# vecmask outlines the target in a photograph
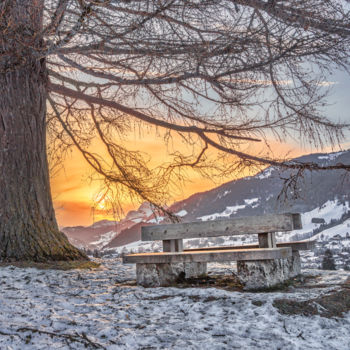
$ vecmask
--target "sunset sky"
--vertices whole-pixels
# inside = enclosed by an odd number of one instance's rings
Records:
[[[53,198],[55,205],[57,219],[60,226],[89,225],[101,219],[114,219],[109,215],[103,214],[103,204],[98,214],[92,215],[92,208],[94,204],[94,200],[100,188],[100,184],[95,181],[91,182],[89,179],[92,174],[90,169],[82,157],[78,152],[73,150],[72,154],[65,159],[64,163],[64,167],[56,176],[51,179]],[[349,112],[350,106],[349,96],[350,86],[349,76],[344,73],[338,73],[330,78],[330,81],[334,81],[333,92],[328,101],[330,105],[327,109],[327,113],[335,121],[346,121],[350,120]],[[144,134],[141,139],[136,135],[131,135],[129,141],[135,148],[149,153],[152,158],[152,163],[157,164],[167,159],[166,150],[162,142],[162,138],[155,138],[155,132],[150,131],[148,134]],[[189,173],[190,182],[186,184],[184,188],[178,190],[174,195],[174,200],[178,200],[186,198],[190,195],[197,192],[204,191],[217,186],[220,183],[214,183],[210,180],[201,178],[195,173]],[[313,150],[309,148],[301,147],[297,142],[284,144],[279,144],[273,141],[271,144],[275,156],[285,155],[288,151],[290,156],[296,156],[321,150]],[[140,203],[135,203],[125,202],[124,208],[125,212],[138,206]],[[346,140],[342,146],[344,150],[350,147],[350,139],[348,134]],[[326,147],[323,151],[331,151],[330,147]],[[224,178],[221,182],[226,182],[231,179]],[[180,143],[174,147],[181,147]],[[236,176],[234,173],[232,179]]]

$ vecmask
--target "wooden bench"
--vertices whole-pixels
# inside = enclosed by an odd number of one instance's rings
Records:
[[[147,226],[142,227],[141,236],[141,241],[154,241],[161,240],[163,244],[163,252],[151,253],[130,254],[123,257],[123,263],[136,263],[137,283],[144,286],[164,286],[172,284],[181,276],[188,278],[195,277],[206,273],[207,262],[237,261],[237,268],[238,276],[248,289],[270,287],[286,280],[300,273],[300,261],[299,250],[307,250],[313,248],[314,242],[298,242],[276,243],[275,233],[289,231],[302,228],[300,214],[273,214],[211,221]],[[244,234],[258,234],[258,244],[239,246],[214,247],[194,249],[183,249],[183,239],[211,237],[241,235]]]

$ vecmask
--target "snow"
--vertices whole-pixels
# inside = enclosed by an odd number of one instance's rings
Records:
[[[178,212],[174,215],[181,217],[185,216],[189,213],[185,210],[182,210]]]
[[[102,268],[89,271],[59,271],[15,268],[9,267],[0,269],[1,292],[0,297],[0,350],[81,349],[105,349],[112,350],[135,349],[246,349],[283,349],[287,350],[308,349],[327,349],[348,350],[350,346],[350,312],[343,318],[329,319],[318,316],[311,317],[282,315],[272,306],[274,299],[285,298],[304,300],[316,297],[335,288],[333,285],[348,278],[350,274],[344,271],[322,272],[318,283],[329,283],[329,287],[323,288],[296,289],[292,292],[254,293],[233,292],[212,288],[157,288],[147,289],[133,285],[135,278],[135,267],[131,265],[122,265],[118,258],[102,260]],[[224,272],[231,269],[231,265],[216,264],[208,269]]]
[[[332,161],[339,157],[341,155],[347,152],[345,151],[341,151],[339,152],[329,153],[329,154],[321,156],[318,156],[318,159],[323,159],[327,160]]]
[[[226,217],[226,218],[230,217],[231,214],[235,214],[238,210],[243,209],[247,206],[245,205],[237,205],[233,206],[227,206],[225,210],[223,212],[219,213],[215,213],[203,216],[196,218],[202,221],[214,220],[218,218],[222,218]]]
[[[268,168],[256,175],[255,176],[256,178],[261,179],[265,179],[271,177],[272,173],[275,169],[274,167],[268,167]]]
[[[98,240],[90,243],[90,244],[100,248],[107,244],[108,243],[114,238],[117,233],[116,231],[109,231],[108,233],[102,234]]]
[[[162,242],[161,241],[147,242],[139,240],[128,244],[121,246],[113,248],[112,251],[118,254],[123,253],[121,252],[127,253],[138,252],[151,251],[155,251],[159,250],[162,246]]]
[[[320,207],[318,207],[310,211],[301,214],[303,228],[300,230],[295,230],[288,233],[283,233],[282,236],[283,241],[288,241],[297,233],[301,234],[303,233],[312,232],[315,228],[319,228],[320,224],[312,223],[312,218],[323,218],[326,224],[330,223],[332,219],[337,220],[341,218],[343,214],[350,210],[350,205],[348,200],[342,204],[336,199],[332,200],[329,200]],[[281,235],[277,235],[278,238]]]
[[[254,204],[259,201],[259,198],[254,198],[250,199],[245,199],[245,203],[248,205],[250,205]]]
[[[342,204],[335,199],[333,200],[329,200],[323,204],[320,208],[316,208],[313,210],[302,214],[303,226],[307,226],[312,225],[316,227],[319,225],[317,224],[312,224],[311,219],[316,217],[324,219],[327,224],[333,219],[337,220],[340,219],[343,214],[349,210],[350,210],[350,206],[348,201],[344,202],[344,204]]]
[[[156,217],[147,221],[147,223],[151,223],[158,224],[162,222],[163,220],[164,222],[165,217],[161,216],[157,216],[159,217]]]
[[[342,223],[331,228],[324,230],[320,233],[314,236],[313,235],[313,239],[322,240],[328,240],[334,237],[334,236],[338,235],[343,238],[349,237],[350,239],[350,219],[347,219]]]
[[[142,222],[144,220],[141,218],[135,218],[137,219],[132,219],[131,221],[137,224],[138,223]]]
[[[225,190],[224,193],[220,193],[217,195],[217,199],[220,199],[226,196],[230,193],[231,193],[231,190]]]
[[[246,203],[241,205],[239,204],[232,206],[227,206],[225,210],[223,212],[206,215],[199,217],[196,218],[199,220],[204,221],[215,220],[219,218],[229,218],[232,214],[236,214],[239,210],[246,208],[247,205],[251,205],[253,207],[260,205],[258,204],[259,198],[253,198],[251,199],[246,199],[245,198],[244,203]]]
[[[128,221],[128,220],[138,223],[142,221],[152,215],[153,215],[153,211],[149,202],[143,202],[137,210],[132,210],[128,212],[126,216],[122,221]]]

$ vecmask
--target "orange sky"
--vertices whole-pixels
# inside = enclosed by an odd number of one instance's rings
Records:
[[[93,215],[92,208],[94,204],[94,199],[98,193],[100,186],[97,181],[90,181],[91,170],[77,150],[72,152],[64,162],[64,169],[62,170],[51,179],[52,190],[58,223],[61,227],[65,226],[88,225],[102,219],[113,219],[112,215],[107,215],[101,209]],[[151,132],[146,135],[142,135],[142,139],[138,139],[136,135],[129,140],[128,145],[150,154],[153,164],[162,162],[167,159],[167,153],[161,137],[156,137]],[[192,179],[181,189],[174,196],[174,200],[178,200],[186,198],[194,193],[207,190],[215,187],[222,183],[229,181],[235,178],[235,173],[231,178],[225,178],[219,183],[214,183],[210,180],[201,178],[196,172],[189,172],[188,177]],[[290,151],[289,156],[297,156],[308,152],[295,145],[282,145],[276,142],[272,142],[271,145],[275,156],[281,156]],[[125,202],[124,208],[125,212],[138,206],[138,203]],[[183,147],[178,139],[174,138],[174,149],[180,149]],[[94,152],[99,152],[103,154],[103,148],[95,145]],[[250,175],[248,172],[244,175]]]
[[[51,180],[51,184],[57,220],[60,226],[83,225],[89,225],[96,221],[103,219],[114,219],[109,215],[104,214],[102,210],[97,214],[92,215],[92,208],[94,204],[94,199],[98,193],[100,188],[98,181],[91,181],[89,177],[93,174],[86,162],[77,150],[73,150],[72,154],[68,156],[64,163],[64,168],[55,175]],[[138,149],[149,154],[153,165],[165,161],[167,157],[166,149],[161,138],[156,138],[150,135],[141,139],[136,139],[130,140],[130,146],[134,145],[133,149]],[[194,172],[190,174],[191,182],[189,183],[175,195],[174,199],[177,200],[185,198],[194,193],[206,190],[216,186],[211,180],[201,178]],[[124,206],[125,214],[129,210],[139,207],[140,203],[132,203],[128,201]],[[103,154],[103,146],[95,146],[94,151]]]
[[[112,217],[107,217],[102,213],[93,217],[91,210],[93,204],[93,200],[99,189],[99,184],[95,182],[89,182],[89,175],[91,175],[91,171],[82,158],[75,150],[72,155],[64,161],[64,171],[59,172],[51,181],[53,197],[56,210],[56,215],[60,226],[77,225],[89,225],[96,221],[106,218],[113,219]],[[350,83],[349,76],[343,72],[337,71],[331,80],[336,82],[333,87],[333,93],[327,100],[330,106],[325,109],[326,113],[335,121],[341,121],[345,122],[349,120],[349,101],[348,92],[350,88]],[[151,155],[153,163],[158,163],[167,159],[166,149],[162,144],[162,137],[155,138],[155,132],[148,128],[149,134],[138,135],[136,131],[134,136],[131,136],[128,145],[133,147],[136,150],[146,151]],[[204,191],[220,185],[201,178],[194,172],[188,174],[192,181],[186,184],[183,189],[174,195],[174,200],[179,200],[187,197],[192,194],[200,191]],[[294,157],[312,152],[310,148],[302,147],[295,140],[293,144],[282,144],[275,142],[270,143],[274,156],[278,157],[285,155],[289,152],[289,157]],[[125,206],[126,212],[138,205],[126,201]],[[174,139],[174,149],[180,149],[183,147],[178,139]],[[342,144],[343,149],[350,149],[350,142]],[[221,183],[229,181],[235,178],[235,173],[230,180],[229,178],[222,179]],[[325,152],[337,151],[329,147],[322,150]],[[349,140],[349,134],[347,134],[347,140]],[[259,144],[258,147],[264,147]]]

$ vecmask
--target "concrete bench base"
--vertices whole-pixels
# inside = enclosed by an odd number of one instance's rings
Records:
[[[283,259],[257,260],[253,261],[237,261],[237,273],[238,277],[245,286],[244,290],[251,290],[272,287],[281,283],[300,274],[301,269],[299,252],[295,251],[291,257]],[[198,277],[207,273],[207,262],[185,262],[181,263],[136,263],[137,284],[146,287],[156,287],[173,285],[180,279]]]
[[[181,278],[186,278],[197,277],[207,273],[207,262],[184,262],[182,263],[137,263],[136,266],[137,284],[146,287],[151,287],[168,286],[173,284],[177,282]]]
[[[286,281],[300,274],[301,270],[300,256],[298,251],[295,251],[291,257],[284,259],[263,260],[249,261],[237,261],[237,269],[238,277],[245,286],[244,290],[250,290],[273,287]]]

